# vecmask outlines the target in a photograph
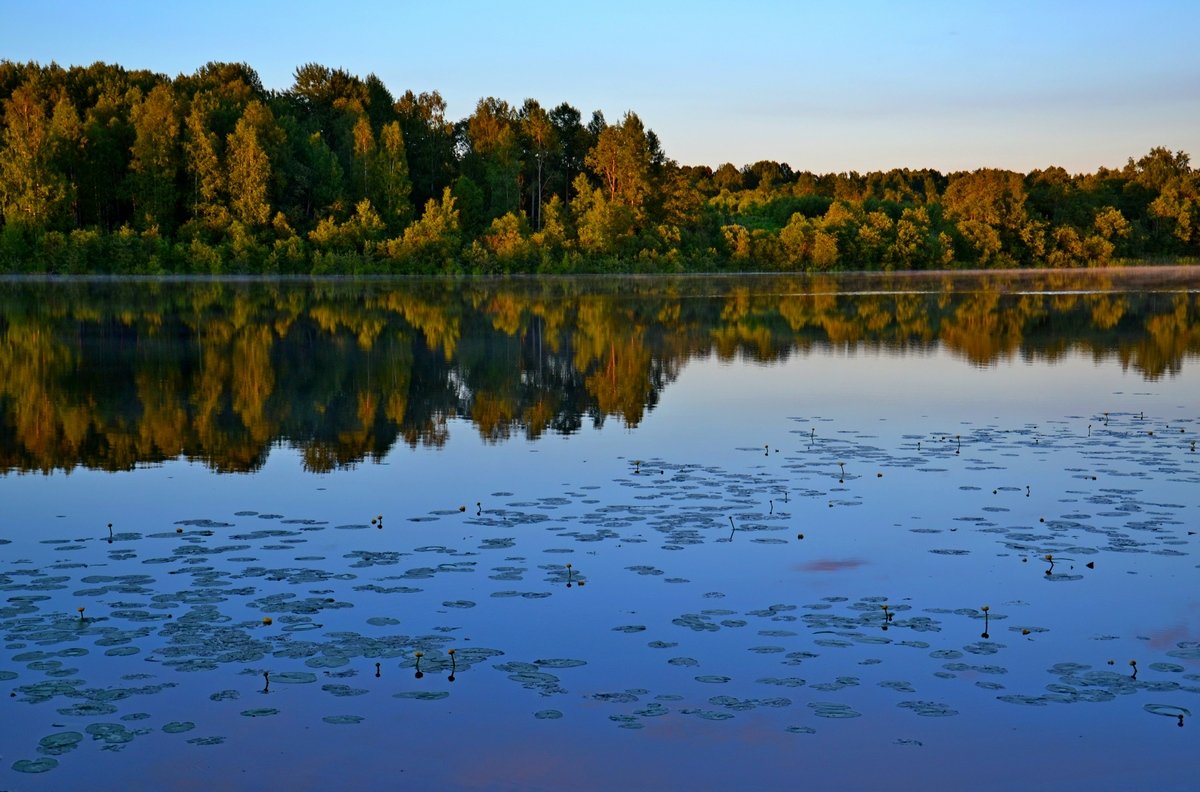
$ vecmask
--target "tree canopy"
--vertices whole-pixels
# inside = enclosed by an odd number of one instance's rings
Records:
[[[803,271],[1093,266],[1126,259],[1187,260],[1200,256],[1200,175],[1185,152],[1156,148],[1120,168],[1073,175],[1056,166],[1026,174],[989,168],[957,173],[904,169],[867,173],[815,173],[772,160],[716,167],[680,165],[665,154],[658,137],[633,110],[612,124],[597,110],[586,124],[577,107],[483,97],[468,118],[452,121],[438,92],[393,94],[373,73],[364,78],[312,62],[298,67],[289,89],[270,92],[247,63],[211,63],[177,78],[103,63],[67,68],[0,60],[0,271],[77,272],[350,272]]]

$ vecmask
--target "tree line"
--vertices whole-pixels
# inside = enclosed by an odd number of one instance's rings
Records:
[[[392,94],[380,79],[309,63],[298,68],[287,91],[266,90],[254,70],[244,63],[211,63],[178,78],[104,63],[66,68],[0,60],[0,271],[83,273],[349,273],[807,271],[1094,266],[1122,260],[1186,261],[1200,256],[1200,175],[1185,152],[1156,148],[1120,168],[1073,175],[1056,166],[1025,174],[990,168],[945,174],[929,169],[815,174],[773,161],[716,167],[678,165],[666,155],[657,136],[634,111],[611,123],[597,110],[588,118],[567,102],[548,109],[532,98],[517,107],[495,97],[482,98],[468,118],[452,121],[438,92]]]

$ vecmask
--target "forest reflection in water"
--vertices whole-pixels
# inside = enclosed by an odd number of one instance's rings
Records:
[[[393,281],[389,280],[8,280],[0,291],[0,471],[50,471],[84,467],[114,471],[185,456],[221,472],[260,469],[273,445],[283,442],[300,449],[306,470],[325,471],[384,456],[396,444],[442,446],[452,418],[468,419],[486,442],[572,432],[613,419],[637,426],[691,359],[741,359],[770,363],[833,350],[877,350],[895,356],[941,349],[966,365],[989,366],[1016,358],[1052,363],[1074,353],[1114,361],[1148,381],[1173,376],[1200,354],[1200,273],[1186,269],[1122,271],[800,277],[767,276]]]

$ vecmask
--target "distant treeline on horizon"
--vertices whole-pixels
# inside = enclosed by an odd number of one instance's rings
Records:
[[[489,96],[465,120],[449,120],[438,92],[393,96],[381,81],[310,63],[297,68],[292,88],[269,92],[246,63],[209,63],[191,75],[168,76],[104,63],[66,68],[0,61],[0,272],[99,273],[394,273],[809,271],[1098,266],[1125,261],[1192,261],[1200,256],[1200,175],[1185,152],[1156,148],[1122,168],[1072,175],[1057,166],[1024,174],[995,168],[945,174],[929,169],[819,175],[766,159],[746,166],[685,166],[672,161],[634,111],[612,124],[598,110],[587,120],[567,102],[549,109],[529,98],[520,108]]]

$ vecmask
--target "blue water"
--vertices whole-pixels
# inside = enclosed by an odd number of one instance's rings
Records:
[[[852,344],[810,348],[766,364],[742,356],[690,356],[635,426],[615,417],[572,433],[484,440],[470,416],[446,416],[443,446],[395,444],[381,456],[325,473],[306,472],[302,449],[280,438],[254,473],[220,474],[206,463],[175,459],[123,471],[11,472],[0,480],[0,670],[7,695],[0,716],[0,789],[415,788],[473,789],[748,788],[1192,789],[1200,702],[1200,597],[1195,586],[1200,515],[1200,390],[1193,351],[1176,372],[1153,379],[1111,357],[1067,351],[1051,360],[1012,353],[981,366],[936,343],[919,351]],[[65,751],[43,738],[74,732]]]

